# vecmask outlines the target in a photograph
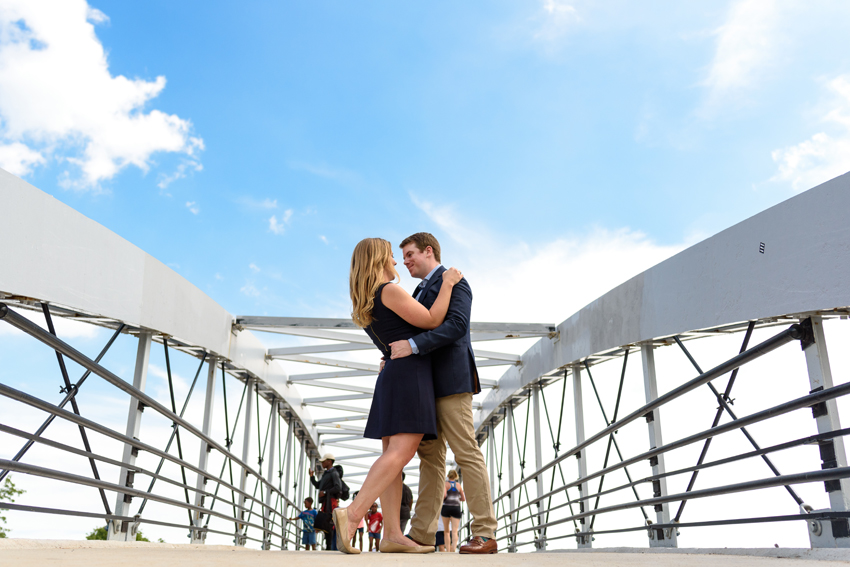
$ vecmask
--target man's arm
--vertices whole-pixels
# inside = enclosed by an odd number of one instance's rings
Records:
[[[471,288],[466,280],[462,279],[454,288],[446,318],[440,326],[433,330],[422,333],[414,337],[413,340],[418,348],[418,354],[427,354],[439,348],[453,343],[465,336],[469,331],[472,296]],[[396,350],[392,345],[394,355]]]

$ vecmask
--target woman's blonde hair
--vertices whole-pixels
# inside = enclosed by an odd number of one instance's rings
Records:
[[[352,255],[350,274],[350,293],[352,304],[352,319],[357,326],[364,328],[370,325],[373,320],[372,312],[374,307],[374,300],[377,290],[385,280],[385,273],[388,269],[395,279],[400,278],[392,263],[392,247],[389,241],[379,238],[367,238],[362,240],[356,245]]]
[[[456,470],[453,469],[449,470],[449,471],[447,476],[450,481],[454,481],[458,480],[459,476]]]

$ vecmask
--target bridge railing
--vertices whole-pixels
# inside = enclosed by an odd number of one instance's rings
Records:
[[[258,542],[264,549],[299,547],[301,531],[289,517],[299,508],[305,493],[305,438],[297,435],[300,426],[271,388],[231,367],[227,361],[144,329],[131,329],[138,338],[133,384],[129,383],[99,363],[122,333],[132,331],[126,324],[116,324],[110,339],[97,356],[92,359],[56,336],[50,305],[40,304],[47,328],[22,315],[23,302],[14,308],[0,302],[0,324],[9,324],[55,351],[64,396],[58,404],[1,383],[0,394],[23,408],[42,411],[47,417],[34,433],[23,431],[7,419],[0,419],[0,433],[20,440],[22,446],[11,459],[0,459],[0,481],[12,471],[92,489],[92,504],[102,504],[103,510],[53,508],[16,503],[0,503],[1,508],[77,517],[101,518],[107,521],[109,539],[134,540],[140,525],[147,524],[188,530],[193,543],[204,543],[208,534],[232,536],[234,543]],[[82,386],[94,376],[127,395],[130,401],[126,430],[122,433],[82,414],[77,404]],[[163,347],[169,399],[161,401],[145,391],[152,346],[159,342]],[[176,400],[172,358],[188,355],[198,362],[194,378],[182,403]],[[49,428],[57,421],[78,427],[84,449],[51,439]],[[194,424],[185,414],[205,366],[207,375],[202,414]],[[144,414],[149,429],[166,423],[171,430],[164,447],[148,442],[141,426]],[[216,407],[223,408],[224,438],[221,442],[212,436],[213,414]],[[92,476],[67,472],[73,460],[83,458],[91,466]],[[27,462],[26,455],[35,444],[43,450],[37,464]],[[74,383],[69,373],[70,362],[80,366],[86,371]],[[119,471],[117,484],[107,473]]]
[[[574,539],[580,547],[590,547],[597,536],[643,531],[650,546],[676,547],[679,529],[795,521],[807,524],[811,546],[850,546],[847,499],[849,470],[843,440],[850,430],[841,428],[836,400],[850,393],[850,383],[833,384],[823,326],[824,318],[847,318],[847,309],[837,309],[800,318],[774,318],[663,338],[625,347],[564,366],[527,385],[481,426],[480,437],[490,468],[500,545],[516,552],[526,546],[541,550],[559,540]],[[772,377],[746,367],[784,348],[787,358],[789,343],[802,346],[798,356],[805,358],[810,393],[782,401],[746,415],[736,415],[731,395],[740,369],[749,372],[749,380],[770,381]],[[748,515],[727,508],[717,517],[686,519],[682,515],[689,501],[759,491],[782,486],[788,495],[785,513],[769,514],[764,508]],[[709,427],[686,435],[666,421],[665,437],[675,434],[675,441],[662,440],[662,410],[671,418],[670,408],[701,389],[709,389],[716,408]],[[737,355],[704,371],[684,342],[734,332],[744,335]],[[818,433],[793,437],[762,447],[749,429],[774,423],[790,413],[813,414]],[[698,375],[659,395],[655,359],[657,348],[669,345],[685,357]],[[623,393],[630,357],[640,357],[646,403],[624,400]],[[830,504],[820,511],[805,501],[797,485],[822,483]],[[809,452],[795,452],[795,470],[782,472],[774,461],[776,454],[814,446],[819,449],[820,460]],[[596,401],[604,427],[586,436],[585,399]],[[710,445],[740,431],[748,447],[721,446],[721,458],[708,459]],[[564,451],[562,444],[563,419],[571,413],[575,420],[575,444]],[[609,380],[603,387],[593,375],[619,360],[619,380]],[[765,470],[770,476],[736,483],[742,463],[752,471]],[[711,470],[707,488],[695,488],[698,473]],[[700,448],[695,464],[666,468],[671,461],[681,463],[696,455],[695,448]],[[752,346],[755,329],[774,334]],[[614,404],[609,414],[602,399],[615,393]],[[544,462],[543,445],[551,442],[553,456]],[[648,430],[643,442],[635,442],[644,423]],[[620,482],[613,486],[603,484],[619,472]],[[798,431],[784,423],[774,428],[778,431]],[[685,486],[684,490],[668,490],[668,483]],[[526,455],[534,455],[534,466],[526,466]],[[625,405],[635,408],[620,418]],[[721,390],[714,384],[724,378],[726,383]],[[463,526],[471,536],[471,521]],[[517,417],[525,428],[517,430]],[[571,392],[573,402],[565,406]]]

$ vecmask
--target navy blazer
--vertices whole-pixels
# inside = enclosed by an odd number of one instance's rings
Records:
[[[453,289],[449,307],[445,320],[439,327],[412,337],[421,354],[431,354],[435,397],[440,397],[469,392],[476,394],[481,391],[470,335],[470,318],[472,299],[471,288],[464,277]],[[442,275],[447,269],[441,265],[427,282],[417,300],[429,310],[438,296],[442,283]]]

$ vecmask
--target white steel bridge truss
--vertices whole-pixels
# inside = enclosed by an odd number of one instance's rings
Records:
[[[579,547],[591,547],[596,535],[646,532],[650,546],[676,547],[679,528],[787,521],[805,521],[812,546],[850,547],[850,478],[837,400],[850,392],[850,384],[833,378],[823,322],[850,316],[850,173],[783,202],[688,249],[611,290],[560,324],[472,323],[471,330],[478,366],[504,368],[501,378],[480,380],[485,391],[475,399],[476,430],[488,463],[499,525],[500,547],[545,549],[557,540],[574,540]],[[11,510],[107,519],[111,539],[131,539],[144,522],[188,529],[194,542],[204,542],[208,534],[230,535],[238,545],[253,541],[265,548],[299,546],[298,527],[288,519],[312,490],[305,472],[323,452],[334,451],[355,491],[380,448],[361,436],[379,366],[369,338],[347,319],[233,316],[180,276],[117,235],[8,173],[0,171],[0,199],[8,213],[0,227],[5,256],[0,268],[0,318],[54,350],[64,385],[58,404],[0,382],[0,395],[49,416],[35,432],[22,430],[0,417],[0,471],[33,475],[90,489],[104,509],[62,509],[22,503],[0,504]],[[804,394],[738,416],[732,395],[738,371],[790,343],[800,345],[807,375]],[[786,491],[790,509],[784,514],[754,513],[686,522],[682,512],[689,501],[773,488]],[[98,377],[130,397],[124,433],[87,419],[75,404],[84,382]],[[711,389],[711,427],[682,433],[665,425],[660,413],[700,389]],[[57,317],[109,328],[114,335],[100,353],[83,354],[57,336],[52,321]],[[812,433],[764,447],[750,431],[766,420],[812,408]],[[743,461],[758,462],[769,475],[744,482],[697,488],[697,473]],[[119,335],[137,342],[132,383],[99,364]],[[90,465],[91,475],[75,474],[26,459],[32,444]],[[152,347],[164,352],[170,396],[159,401],[145,392]],[[739,350],[703,369],[694,345],[729,335],[741,338]],[[198,363],[187,398],[179,405],[172,384],[171,356]],[[725,459],[709,459],[709,443],[733,431],[742,432],[749,448]],[[780,471],[772,454],[817,445],[820,457],[790,472]],[[656,355],[676,350],[690,367],[670,382],[656,367]],[[54,441],[45,433],[56,419],[78,427],[84,448]],[[145,440],[148,413],[171,425],[165,449]],[[795,486],[823,482],[829,502],[815,511]],[[665,462],[689,447],[702,447],[696,465],[669,467]],[[183,419],[196,385],[205,392],[202,415]],[[286,334],[289,346],[267,349],[254,333]],[[623,442],[625,431],[645,422],[644,446]],[[632,368],[639,368],[641,398],[626,394]],[[106,438],[118,443],[119,453],[100,454],[97,443]],[[535,342],[521,355],[509,351],[511,339]],[[81,366],[86,372],[74,383],[65,361]],[[639,523],[621,521],[627,510],[640,510]],[[289,374],[278,362],[316,370]],[[185,524],[161,510],[187,510]],[[668,482],[689,479],[685,490],[668,490]],[[599,417],[586,417],[586,405],[599,407]],[[156,512],[144,512],[148,501],[159,503]],[[405,471],[415,478],[419,467],[412,462]],[[606,475],[621,484],[603,486]],[[212,436],[224,424],[224,438]]]

